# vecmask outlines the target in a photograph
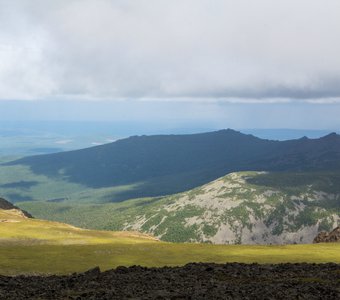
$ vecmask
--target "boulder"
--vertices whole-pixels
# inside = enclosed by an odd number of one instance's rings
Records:
[[[330,232],[321,231],[323,232],[321,232],[314,238],[313,243],[317,243],[336,242],[340,242],[340,227],[336,227],[335,229]]]

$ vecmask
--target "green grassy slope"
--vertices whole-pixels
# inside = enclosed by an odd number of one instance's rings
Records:
[[[95,266],[100,266],[102,270],[110,269],[121,265],[128,266],[132,265],[155,266],[172,266],[183,265],[190,262],[210,262],[223,263],[227,262],[264,263],[299,262],[312,262],[316,263],[329,262],[335,262],[340,263],[340,244],[322,244],[275,246],[264,246],[189,244],[181,244],[160,242],[142,234],[125,232],[109,232],[84,230],[65,224],[24,218],[17,210],[4,211],[0,210],[0,274],[12,275],[23,274],[64,274],[84,271]]]
[[[283,263],[288,262],[295,263],[299,262],[320,263],[332,262],[340,263],[340,244],[323,244],[301,245],[273,246],[218,245],[196,244],[148,243],[126,244],[117,242],[109,244],[83,245],[31,245],[4,245],[0,246],[0,274],[14,275],[19,274],[66,274],[74,272],[81,272],[97,266],[104,270],[110,269],[120,266],[140,265],[149,267],[172,266],[177,266],[192,262],[207,262],[224,263],[228,262],[259,263]]]
[[[340,212],[340,173],[325,172],[303,173],[274,173],[240,172],[230,174],[203,186],[186,192],[164,197],[135,199],[118,203],[96,204],[84,204],[65,202],[54,203],[48,202],[24,202],[17,204],[22,208],[29,211],[37,217],[66,222],[81,227],[114,230],[130,229],[150,233],[166,241],[181,242],[244,243],[250,244],[269,243],[310,243],[320,230],[329,230],[338,225]]]
[[[124,243],[153,242],[158,241],[150,236],[132,231],[118,232],[91,230],[82,229],[68,224],[37,219],[28,218],[23,215],[21,211],[16,209],[6,210],[0,209],[0,245],[2,246],[7,244],[30,245],[38,244],[42,245],[46,244],[51,245],[88,244],[105,244],[115,242]]]

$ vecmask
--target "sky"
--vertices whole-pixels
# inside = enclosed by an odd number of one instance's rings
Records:
[[[151,120],[160,126],[175,126],[179,124],[188,124],[218,128],[278,128],[339,129],[340,122],[340,1],[334,0],[140,0],[63,0],[56,1],[36,0],[0,0],[0,110],[3,120],[50,120],[147,122]]]

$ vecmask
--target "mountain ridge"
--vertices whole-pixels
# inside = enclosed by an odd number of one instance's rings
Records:
[[[27,157],[3,164],[5,166],[23,165],[29,167],[32,172],[54,178],[64,178],[68,181],[92,188],[133,185],[131,189],[121,192],[110,200],[119,201],[131,198],[166,195],[184,191],[214,180],[228,173],[240,171],[301,171],[334,170],[340,169],[340,136],[334,133],[318,139],[299,139],[284,141],[277,141],[261,139],[249,134],[244,134],[231,129],[226,129],[213,132],[183,135],[134,136],[111,143],[89,148],[67,152]]]

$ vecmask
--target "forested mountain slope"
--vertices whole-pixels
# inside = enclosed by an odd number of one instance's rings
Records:
[[[278,173],[250,172],[238,172],[229,174],[207,184],[189,191],[164,197],[149,198],[130,200],[119,203],[101,204],[97,205],[89,204],[56,203],[46,202],[22,202],[19,206],[30,211],[35,216],[66,222],[83,227],[116,230],[136,230],[151,234],[165,241],[186,242],[208,242],[220,244],[262,244],[311,243],[319,231],[332,229],[340,223],[340,172]]]
[[[135,136],[108,144],[85,149],[61,153],[27,157],[3,164],[3,166],[26,166],[36,174],[46,176],[55,180],[62,180],[89,188],[128,187],[117,193],[109,201],[114,201],[140,197],[165,195],[185,191],[203,184],[235,171],[297,171],[340,170],[340,136],[334,133],[318,139],[301,138],[296,140],[282,141],[265,140],[229,129],[215,132],[187,135]]]

